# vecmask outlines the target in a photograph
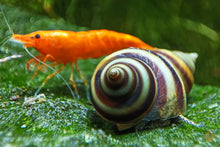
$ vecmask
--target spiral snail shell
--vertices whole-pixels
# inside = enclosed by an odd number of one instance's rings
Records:
[[[167,119],[176,117],[186,111],[186,96],[192,88],[193,80],[193,73],[195,69],[195,61],[198,55],[195,53],[185,53],[177,51],[172,52],[164,49],[148,50],[130,48],[128,49],[120,50],[108,56],[101,61],[96,68],[91,81],[91,101],[100,116],[107,120],[115,123],[119,130],[124,130],[132,127],[138,123],[141,119],[148,120]]]

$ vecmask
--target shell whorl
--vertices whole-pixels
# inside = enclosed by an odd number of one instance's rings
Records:
[[[96,68],[91,81],[91,101],[100,116],[107,120],[114,122],[119,125],[119,130],[123,130],[132,126],[142,119],[151,120],[172,118],[177,116],[186,110],[186,96],[185,85],[187,85],[187,90],[191,90],[193,78],[191,68],[178,55],[166,50],[156,50],[152,51],[139,49],[123,49],[125,50],[118,51],[108,56],[101,61]],[[183,70],[185,74],[179,75]],[[181,78],[187,78],[190,80],[185,80]]]
[[[99,109],[98,112],[101,113],[103,117],[109,120],[122,123],[127,122],[131,120],[136,120],[141,115],[143,111],[145,112],[149,110],[153,105],[155,95],[156,91],[154,76],[151,70],[144,64],[140,61],[135,60],[131,58],[119,58],[115,57],[117,58],[112,60],[107,64],[105,63],[97,72],[94,78],[94,86],[90,89],[92,89],[93,97],[92,101],[96,108]],[[100,87],[97,89],[94,87]]]
[[[187,94],[189,93],[192,87],[194,81],[193,74],[195,70],[195,63],[198,56],[198,54],[196,53],[186,53],[179,51],[171,51],[173,52],[163,49],[159,49],[161,50],[155,51],[157,54],[162,56],[166,61],[170,62],[180,77],[183,82],[185,90]]]

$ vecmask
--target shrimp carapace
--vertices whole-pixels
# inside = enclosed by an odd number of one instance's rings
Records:
[[[60,72],[68,62],[71,64],[71,73],[70,80],[76,92],[78,93],[75,84],[73,80],[73,71],[72,67],[74,64],[86,86],[88,85],[85,79],[77,66],[77,60],[79,59],[98,58],[102,56],[107,55],[121,49],[132,47],[146,49],[154,49],[156,48],[147,44],[138,38],[134,36],[128,34],[102,29],[103,30],[98,30],[82,31],[78,32],[58,30],[44,31],[36,31],[26,35],[14,34],[12,38],[16,41],[22,42],[26,48],[31,47],[35,48],[41,54],[35,57],[45,63],[46,61],[55,62],[58,64],[63,64],[63,66],[57,71]],[[46,84],[47,80],[56,75],[56,73],[49,75],[43,83]],[[27,67],[35,60],[32,59],[27,62]],[[41,68],[40,65],[34,75],[35,76]]]

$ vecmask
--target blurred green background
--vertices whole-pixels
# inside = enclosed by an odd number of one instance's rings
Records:
[[[62,18],[67,22],[72,24],[90,29],[99,29],[103,28],[117,31],[131,34],[137,36],[150,45],[160,48],[164,48],[172,50],[180,50],[188,52],[197,52],[199,56],[196,66],[197,67],[195,75],[195,83],[205,85],[220,85],[220,41],[219,37],[220,29],[220,18],[219,20],[220,11],[219,7],[220,1],[214,0],[197,0],[193,1],[189,0],[175,0],[163,1],[141,0],[136,1],[130,0],[70,0],[60,1],[62,0],[31,0],[27,1],[23,0],[1,0],[1,2],[18,6],[23,9],[40,14],[45,15],[58,20],[58,19]]]

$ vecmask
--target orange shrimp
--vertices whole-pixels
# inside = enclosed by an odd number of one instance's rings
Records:
[[[17,34],[13,34],[13,40],[21,42],[26,48],[31,47],[35,48],[40,54],[35,57],[45,63],[47,60],[56,64],[62,64],[63,66],[56,72],[48,76],[43,83],[43,86],[51,78],[61,71],[62,71],[66,64],[69,63],[71,64],[71,73],[70,80],[72,84],[77,95],[78,93],[76,86],[73,79],[73,64],[79,73],[81,78],[87,88],[88,85],[86,80],[80,71],[77,65],[77,60],[79,59],[98,58],[102,56],[107,55],[115,51],[125,48],[133,47],[145,49],[152,49],[156,48],[145,43],[138,38],[134,36],[128,34],[102,29],[103,30],[98,30],[82,31],[78,32],[58,30],[46,31],[39,31],[33,32],[29,34],[23,35]],[[36,62],[34,58],[29,60],[26,65],[29,70],[29,64],[35,61]],[[33,76],[35,76],[42,67],[40,65]]]

